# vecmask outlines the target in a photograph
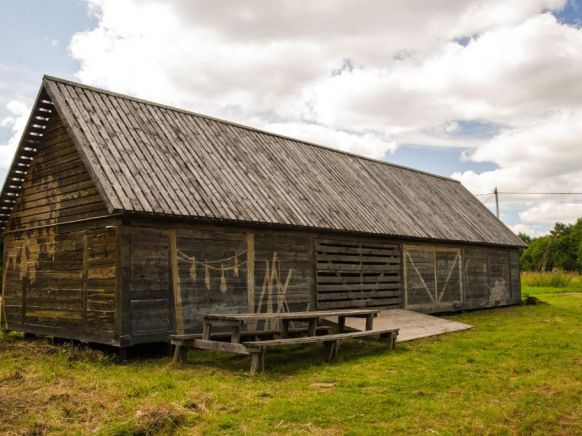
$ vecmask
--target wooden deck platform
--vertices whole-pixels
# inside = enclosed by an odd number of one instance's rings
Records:
[[[416,312],[410,310],[398,309],[380,310],[374,321],[374,330],[391,329],[399,329],[399,334],[396,342],[402,342],[409,341],[426,337],[435,336],[451,332],[467,330],[474,326]],[[346,319],[346,330],[353,330],[354,331],[365,330],[365,319],[350,318],[352,319]],[[335,324],[335,320],[332,318],[325,320],[331,324]]]

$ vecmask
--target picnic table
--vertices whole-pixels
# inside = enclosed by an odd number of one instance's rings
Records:
[[[334,361],[339,345],[339,341],[343,339],[376,336],[387,340],[390,350],[394,345],[399,329],[373,330],[374,317],[381,311],[377,309],[342,309],[340,310],[331,310],[277,313],[244,313],[222,314],[208,314],[204,316],[202,334],[173,335],[170,340],[176,347],[174,357],[175,362],[181,361],[185,347],[231,352],[252,355],[251,373],[264,369],[264,356],[267,348],[284,345],[323,342],[329,354],[328,359]],[[256,340],[241,342],[242,337],[250,335],[257,337],[267,332],[254,329],[250,330],[243,330],[245,323],[255,327],[258,321],[274,321],[278,321],[279,328],[275,330],[269,330],[268,333],[278,336],[278,339],[262,340]],[[324,318],[337,317],[337,331],[333,334],[317,335],[319,321]],[[345,319],[351,317],[366,318],[365,331],[345,332]],[[289,338],[291,322],[308,323],[307,336]],[[217,325],[226,328],[226,336],[230,338],[229,342],[213,340],[213,328]],[[301,328],[294,333],[301,332]]]
[[[376,309],[345,309],[343,310],[333,310],[294,312],[274,313],[249,313],[227,314],[208,314],[204,316],[203,325],[202,339],[209,340],[212,332],[212,326],[218,324],[229,327],[231,331],[231,343],[240,343],[241,334],[243,330],[244,323],[274,320],[279,321],[280,327],[279,334],[281,338],[287,338],[289,333],[289,327],[291,322],[303,322],[308,323],[308,330],[309,336],[315,336],[318,322],[323,317],[338,317],[338,331],[343,332],[345,328],[345,319],[351,317],[362,318],[366,318],[366,330],[372,330],[374,317],[380,312]]]

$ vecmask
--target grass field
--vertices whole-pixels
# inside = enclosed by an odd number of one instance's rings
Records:
[[[207,353],[190,354],[188,363],[178,368],[171,367],[169,358],[143,356],[123,365],[114,363],[111,355],[100,351],[79,348],[69,344],[53,345],[43,340],[26,341],[16,334],[4,335],[0,340],[0,433],[29,434],[60,433],[135,434],[264,433],[369,434],[388,433],[435,434],[582,434],[582,290],[525,287],[523,292],[537,297],[547,304],[505,308],[454,315],[449,318],[475,325],[474,330],[398,345],[394,352],[385,352],[382,345],[369,342],[345,342],[334,365],[326,364],[318,347],[293,348],[267,355],[267,373],[253,377],[248,374],[248,358]]]

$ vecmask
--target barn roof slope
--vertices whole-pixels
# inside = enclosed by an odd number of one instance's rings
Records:
[[[522,242],[458,181],[340,151],[202,115],[51,77],[45,76],[41,92],[45,92],[68,129],[110,212],[122,212],[330,230],[401,237],[522,247]]]

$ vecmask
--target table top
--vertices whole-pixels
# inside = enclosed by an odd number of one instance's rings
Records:
[[[224,320],[227,321],[244,321],[280,319],[298,320],[303,319],[316,319],[321,317],[336,316],[344,316],[348,317],[353,316],[360,316],[373,315],[379,313],[380,309],[342,309],[338,310],[309,311],[299,312],[265,313],[244,313],[222,314],[208,314],[204,316],[204,320],[214,321]]]

